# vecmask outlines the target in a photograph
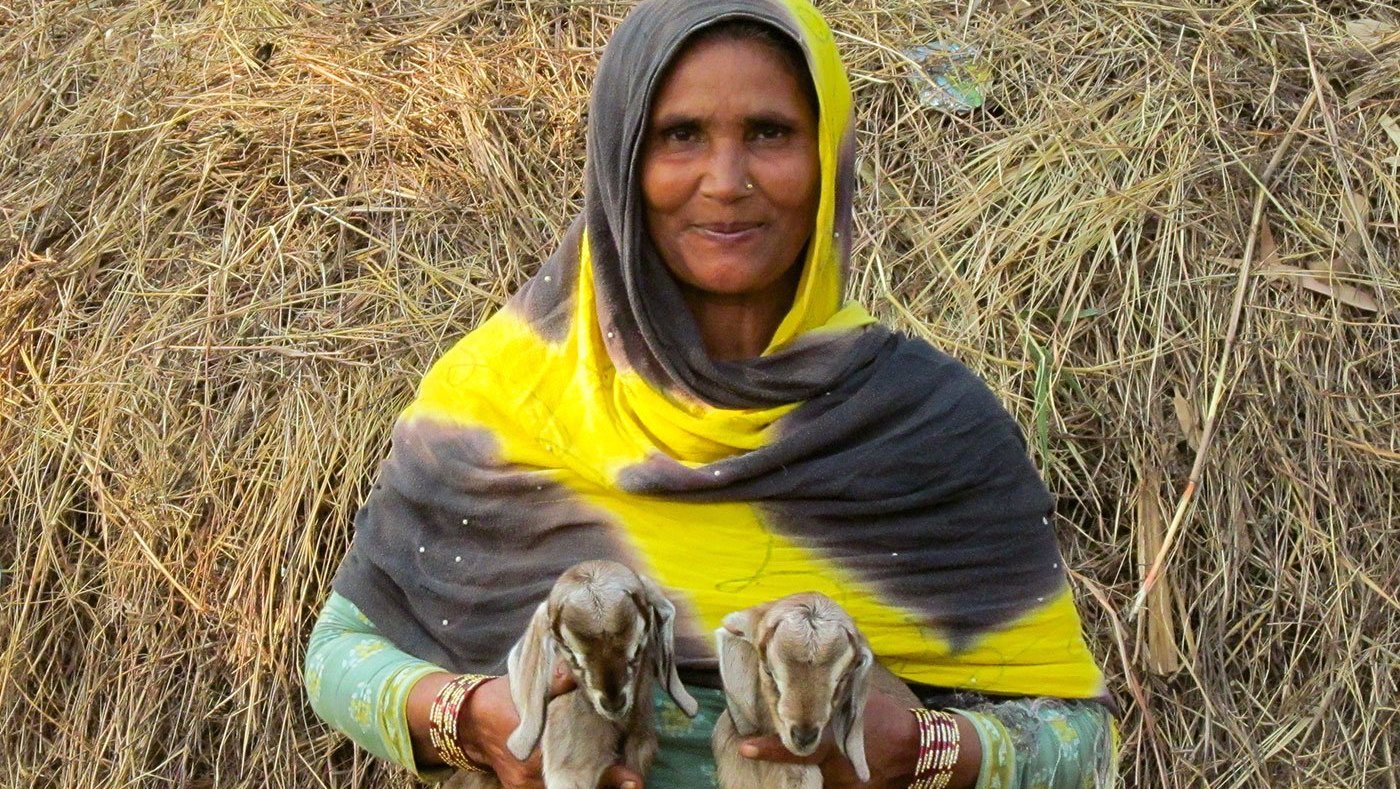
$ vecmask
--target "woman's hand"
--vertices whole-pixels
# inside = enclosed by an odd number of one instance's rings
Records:
[[[916,719],[903,703],[883,693],[871,691],[865,711],[865,739],[866,755],[871,774],[870,782],[860,783],[850,763],[835,746],[829,726],[818,749],[809,756],[799,757],[786,750],[778,736],[750,738],[740,741],[740,754],[745,757],[784,763],[820,765],[825,787],[861,787],[879,789],[907,787],[912,780],[919,750],[919,733]],[[981,762],[981,746],[976,731],[968,721],[955,714],[960,737],[959,755],[949,785],[950,789],[962,789],[975,786]]]
[[[459,744],[472,761],[490,766],[506,789],[544,789],[541,771],[541,756],[538,748],[524,761],[517,760],[506,746],[506,741],[520,722],[511,695],[508,677],[497,677],[478,686],[470,697],[459,721]],[[642,789],[643,781],[640,775],[620,765],[614,765],[604,773],[600,786],[609,789]],[[574,689],[576,684],[570,673],[557,667],[549,692],[550,700]]]
[[[824,786],[829,788],[863,787],[873,789],[907,787],[912,778],[919,747],[918,725],[914,715],[904,705],[883,693],[872,691],[869,695],[865,712],[865,740],[866,756],[871,774],[870,781],[865,783],[859,781],[850,762],[836,746],[829,725],[816,751],[805,757],[795,755],[788,751],[777,736],[747,738],[740,741],[739,750],[741,756],[767,761],[795,764],[815,764],[821,767]]]

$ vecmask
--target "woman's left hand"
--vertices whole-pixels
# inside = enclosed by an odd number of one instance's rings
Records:
[[[768,761],[795,764],[813,764],[821,766],[824,787],[839,789],[858,787],[869,789],[907,787],[912,779],[919,746],[918,724],[912,712],[902,704],[886,694],[874,691],[869,695],[865,712],[865,751],[871,775],[869,782],[861,783],[851,764],[836,746],[829,725],[816,751],[807,756],[797,756],[788,751],[777,736],[747,738],[740,741],[739,752],[744,757]]]
[[[815,764],[821,767],[824,787],[875,789],[903,789],[913,780],[920,742],[918,724],[913,714],[903,702],[878,691],[871,691],[865,711],[865,740],[866,756],[871,775],[869,782],[860,783],[851,764],[836,746],[828,727],[817,750],[807,757],[797,756],[788,751],[777,736],[749,738],[740,741],[739,751],[742,756],[769,761],[796,764]],[[965,789],[976,785],[981,761],[981,746],[974,728],[964,717],[955,715],[960,741],[959,753],[948,789]]]

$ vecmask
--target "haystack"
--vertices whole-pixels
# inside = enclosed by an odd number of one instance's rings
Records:
[[[408,780],[359,753],[310,714],[298,681],[303,645],[397,414],[430,361],[527,278],[580,204],[585,99],[601,46],[628,4],[457,0],[20,0],[0,5],[0,738],[0,784],[7,786],[403,786]],[[954,353],[982,374],[1019,418],[1059,503],[1058,522],[1093,646],[1124,706],[1124,778],[1140,787],[1395,786],[1400,754],[1400,273],[1400,14],[1386,4],[1350,0],[1285,3],[1106,0],[939,2],[823,2],[852,71],[860,115],[859,269],[851,293],[893,323]],[[978,49],[992,75],[983,108],[950,115],[921,102],[907,50],[940,42]]]

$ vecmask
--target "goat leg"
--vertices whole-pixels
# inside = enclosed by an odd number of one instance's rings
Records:
[[[712,747],[716,761],[718,783],[722,789],[753,789],[758,786],[767,789],[822,789],[823,782],[820,769],[812,765],[797,765],[749,759],[740,755],[738,749],[741,738],[727,709],[719,717],[712,738]]]
[[[549,706],[542,747],[543,755],[542,770],[548,789],[596,789],[605,770],[616,762],[620,733],[616,725],[596,713],[582,691],[575,690],[554,699]]]
[[[480,773],[463,770],[458,770],[446,781],[442,785],[442,789],[502,789],[502,784],[494,773]]]
[[[654,723],[655,714],[653,692],[653,684],[643,676],[637,685],[634,697],[634,702],[622,749],[622,763],[628,768],[643,776],[647,775],[658,751],[658,739]]]

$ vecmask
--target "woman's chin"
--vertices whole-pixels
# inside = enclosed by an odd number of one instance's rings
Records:
[[[711,296],[735,298],[758,293],[764,289],[764,283],[744,272],[729,270],[703,271],[693,271],[691,276],[686,279],[686,283],[690,288]]]
[[[764,290],[774,279],[779,279],[781,275],[773,276],[769,266],[755,265],[755,260],[762,260],[764,256],[757,250],[737,251],[725,254],[698,254],[687,256],[682,271],[676,272],[685,283],[692,288],[706,293],[723,296],[739,296]]]

